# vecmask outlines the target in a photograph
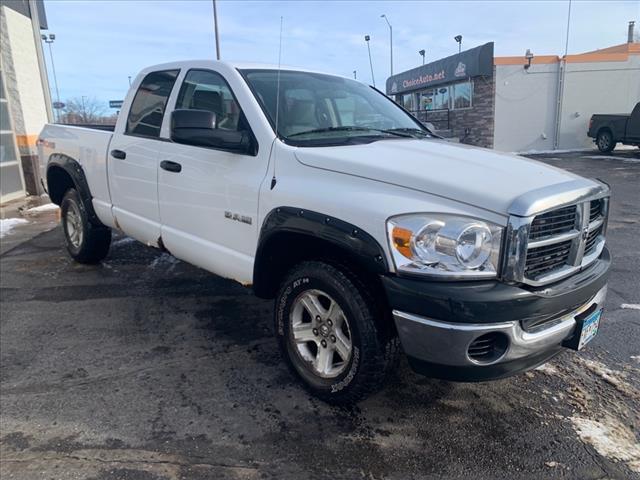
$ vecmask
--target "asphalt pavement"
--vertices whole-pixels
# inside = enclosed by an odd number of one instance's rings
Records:
[[[525,479],[533,478],[618,479],[640,478],[640,246],[640,156],[630,150],[612,155],[572,154],[538,157],[547,163],[608,182],[614,191],[607,239],[614,259],[605,314],[600,333],[583,353],[566,352],[538,370],[500,381],[477,384],[451,383],[417,376],[404,364],[385,390],[352,408],[335,408],[310,397],[281,362],[272,330],[272,302],[257,299],[243,286],[210,274],[125,237],[116,237],[106,260],[96,267],[76,264],[65,254],[60,227],[8,248],[0,257],[0,470],[1,480],[62,479],[133,480],[204,479],[409,479],[434,478]]]

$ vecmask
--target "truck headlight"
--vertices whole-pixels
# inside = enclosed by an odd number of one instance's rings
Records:
[[[390,247],[397,272],[433,275],[456,278],[484,278],[497,276],[502,231],[502,227],[489,222],[461,216],[442,214],[409,214],[390,218],[387,222],[387,229]]]

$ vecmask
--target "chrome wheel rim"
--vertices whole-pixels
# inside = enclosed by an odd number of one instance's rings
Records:
[[[609,147],[609,143],[610,144],[608,135],[601,135],[600,138],[600,146],[602,149],[606,149]]]
[[[293,302],[290,317],[291,334],[290,338],[297,353],[314,374],[323,378],[335,378],[345,371],[349,364],[353,349],[351,332],[348,320],[342,309],[336,301],[326,293],[320,290],[312,289],[301,293]]]
[[[83,236],[82,221],[80,212],[78,206],[74,203],[70,201],[65,218],[65,225],[69,241],[74,248],[79,248],[82,242]]]

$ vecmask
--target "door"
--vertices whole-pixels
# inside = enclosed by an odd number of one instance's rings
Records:
[[[268,149],[261,145],[256,155],[235,153],[218,149],[164,142],[160,159],[164,168],[159,169],[158,183],[162,237],[163,243],[173,255],[217,274],[246,283],[252,282],[253,264],[258,232],[257,218],[259,188],[266,175],[268,163]],[[230,87],[221,75],[210,70],[192,69],[186,73],[175,103],[175,109],[207,110],[216,113],[216,128],[250,132],[250,127]]]
[[[157,246],[160,235],[160,216],[158,202],[157,179],[159,150],[163,143],[160,139],[160,131],[167,102],[180,70],[167,70],[148,73],[143,79],[131,104],[123,131],[116,131],[109,147],[108,158],[108,171],[110,191],[113,207],[113,213],[119,228],[129,235],[145,243]]]
[[[19,152],[17,145],[12,123],[9,105],[4,85],[4,72],[0,69],[0,204],[18,198],[23,197],[25,193],[24,183]]]
[[[633,142],[640,142],[640,102],[635,105],[635,106],[627,122],[626,130],[625,141],[630,143]]]

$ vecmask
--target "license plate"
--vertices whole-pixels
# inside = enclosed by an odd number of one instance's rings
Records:
[[[598,332],[599,327],[599,323],[602,315],[602,309],[599,309],[587,317],[583,322],[578,346],[578,350],[582,349],[595,337]]]

